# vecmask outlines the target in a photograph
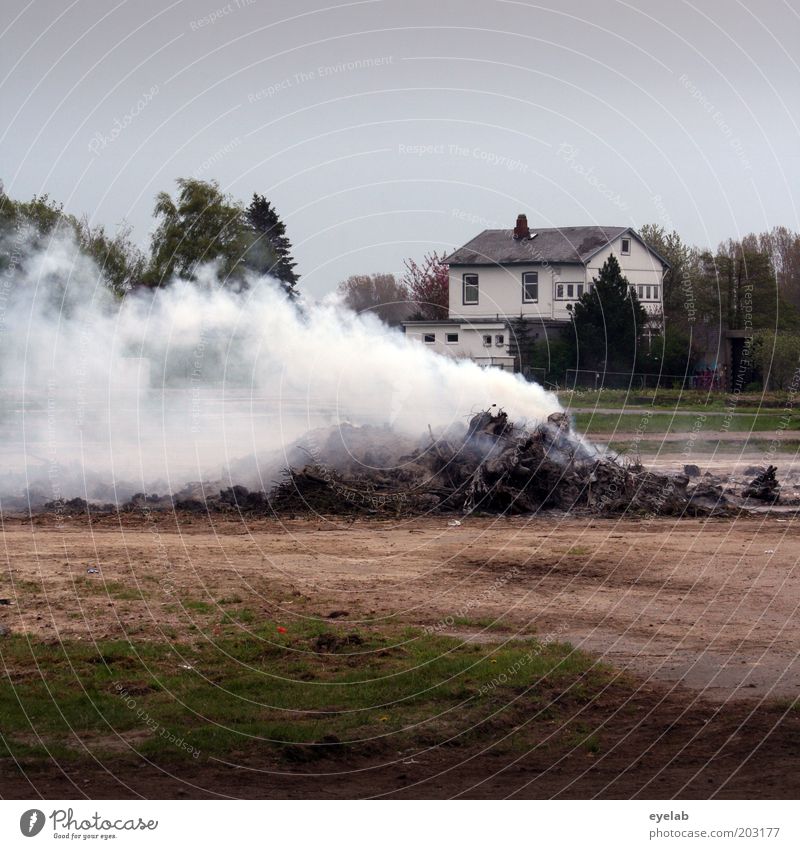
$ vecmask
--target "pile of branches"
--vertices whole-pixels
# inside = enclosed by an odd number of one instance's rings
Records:
[[[542,509],[577,510],[600,514],[706,515],[725,511],[730,507],[723,492],[706,484],[690,489],[687,475],[666,476],[645,470],[640,464],[623,464],[588,445],[572,431],[568,417],[561,413],[551,415],[547,421],[532,428],[512,423],[504,411],[493,408],[473,416],[467,428],[437,437],[431,432],[415,449],[376,469],[374,463],[359,462],[351,450],[349,464],[326,464],[326,451],[316,450],[308,463],[290,466],[269,497],[274,512],[335,514],[354,513],[402,515],[434,511],[463,513],[528,514]],[[380,445],[372,446],[366,438],[370,461],[380,452]]]
[[[777,503],[779,499],[781,486],[776,478],[777,467],[770,465],[765,469],[761,470],[743,490],[742,495],[747,498],[751,498],[770,503]]]

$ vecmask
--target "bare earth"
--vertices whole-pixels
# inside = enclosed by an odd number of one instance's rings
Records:
[[[720,750],[762,715],[765,728],[751,732],[766,762],[743,784],[722,782],[735,795],[758,783],[766,794],[781,795],[789,774],[797,775],[799,726],[788,705],[800,694],[800,577],[796,518],[766,515],[735,520],[608,520],[543,517],[531,519],[468,519],[455,526],[445,516],[394,522],[312,519],[276,521],[161,517],[67,521],[62,529],[46,516],[34,521],[4,518],[3,541],[6,564],[0,583],[0,594],[15,603],[0,608],[0,620],[14,631],[40,637],[162,639],[165,628],[182,639],[188,633],[186,615],[164,612],[173,594],[208,602],[233,593],[270,619],[348,611],[344,621],[362,625],[401,622],[488,643],[535,637],[570,642],[633,674],[652,703],[692,728],[727,710],[731,720],[717,743]],[[415,795],[406,789],[415,783],[384,769],[385,788],[374,774],[326,795]],[[685,791],[704,796],[709,788],[691,784],[694,766],[674,785],[637,783],[644,796]],[[496,784],[485,795],[524,793],[531,779],[498,767]],[[527,795],[591,795],[591,784],[575,784],[570,774]],[[146,600],[120,600],[101,592],[86,592],[86,580],[145,590]],[[455,795],[481,784],[474,776],[462,786],[440,778],[419,795]],[[287,796],[320,793],[301,784],[283,781]],[[233,795],[258,795],[244,777],[233,783]],[[783,738],[772,733],[786,712],[794,718]],[[10,783],[1,795],[22,794],[27,785]],[[600,773],[597,786],[611,787],[616,780]],[[87,792],[103,796],[102,775]],[[32,582],[42,585],[42,592],[16,592]],[[99,575],[86,575],[91,566],[100,566]],[[628,795],[630,787],[618,785],[619,795]],[[430,766],[441,777],[444,764]]]

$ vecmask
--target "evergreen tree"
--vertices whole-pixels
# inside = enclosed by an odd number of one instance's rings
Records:
[[[571,342],[579,368],[618,372],[635,372],[642,334],[648,317],[635,292],[625,277],[615,256],[611,255],[602,267],[599,276],[575,304],[572,310],[572,319],[565,338]]]
[[[245,213],[246,223],[251,235],[245,258],[245,266],[259,274],[267,274],[277,278],[289,294],[296,294],[295,286],[300,278],[294,270],[296,263],[293,258],[290,240],[286,235],[286,228],[272,204],[262,195],[255,194]]]

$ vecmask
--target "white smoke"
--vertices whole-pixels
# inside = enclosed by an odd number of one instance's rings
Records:
[[[540,420],[561,407],[554,395],[511,374],[439,356],[368,315],[356,315],[334,301],[297,308],[269,279],[250,279],[248,288],[238,294],[220,284],[212,265],[200,270],[197,284],[178,280],[160,290],[131,293],[120,302],[103,286],[100,271],[71,242],[58,238],[42,249],[25,248],[24,260],[5,269],[0,316],[0,439],[5,480],[0,480],[0,494],[18,494],[30,487],[48,499],[77,496],[113,500],[130,495],[129,490],[175,491],[189,480],[217,480],[234,460],[279,449],[311,428],[346,421],[356,424],[385,424],[416,437],[428,426],[443,428],[495,403],[517,419]]]

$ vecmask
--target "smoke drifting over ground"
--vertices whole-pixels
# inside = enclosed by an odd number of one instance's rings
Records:
[[[40,500],[73,497],[114,501],[129,497],[133,491],[176,491],[188,481],[226,479],[226,470],[245,457],[260,457],[279,451],[311,428],[343,422],[390,426],[402,433],[418,437],[429,424],[436,429],[466,422],[471,413],[495,403],[519,418],[538,421],[561,408],[553,395],[510,374],[440,357],[369,316],[358,316],[333,302],[295,307],[270,280],[252,278],[244,292],[223,288],[212,265],[200,270],[197,284],[178,281],[160,290],[130,293],[121,303],[103,286],[100,270],[69,241],[60,238],[39,249],[19,240],[8,252],[14,261],[2,271],[2,310],[0,314],[0,436],[2,440],[1,496],[20,496],[29,490]]]

